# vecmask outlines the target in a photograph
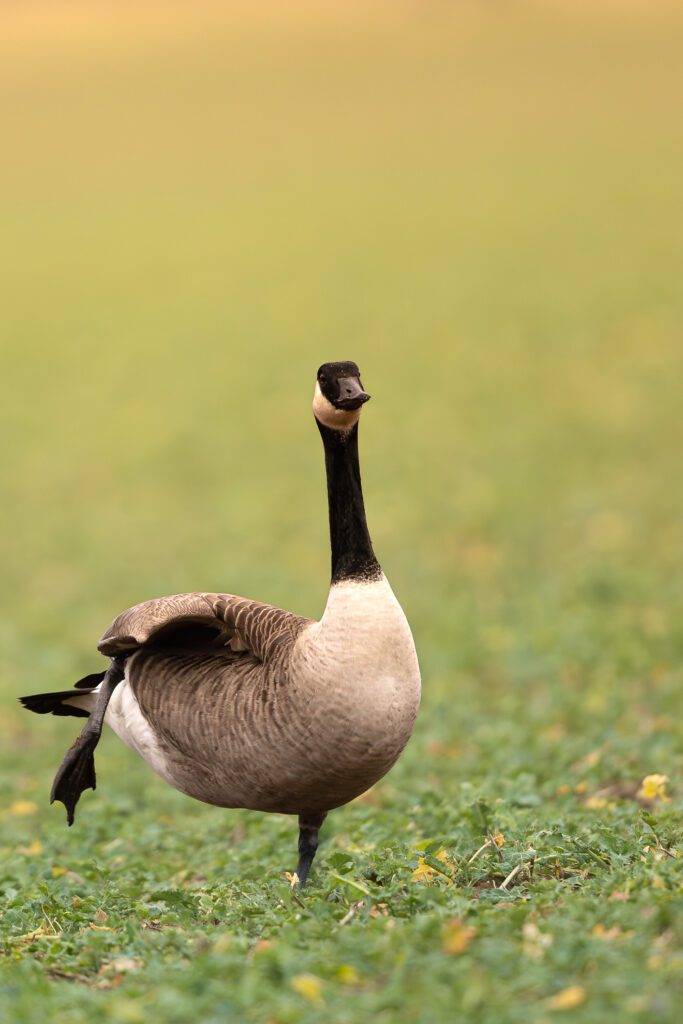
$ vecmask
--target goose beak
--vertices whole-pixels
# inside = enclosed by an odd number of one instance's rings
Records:
[[[355,410],[360,408],[363,404],[369,400],[371,396],[363,390],[359,378],[350,376],[338,378],[339,396],[334,404],[338,409],[347,410]]]

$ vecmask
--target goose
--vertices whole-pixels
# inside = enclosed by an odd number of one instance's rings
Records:
[[[38,713],[88,718],[58,770],[49,798],[64,803],[68,824],[73,825],[76,805],[84,789],[96,787],[94,753],[105,723],[173,788],[206,804],[299,816],[298,863],[291,885],[305,885],[317,849],[320,829],[328,813],[363,794],[390,770],[409,741],[418,710],[422,683],[411,629],[374,553],[366,521],[359,464],[358,429],[361,410],[370,397],[363,388],[356,362],[327,362],[317,371],[312,410],[323,442],[327,481],[332,578],[324,612],[319,622],[271,605],[225,593],[198,592],[168,596],[139,603],[117,616],[99,641],[98,650],[111,660],[107,669],[85,677],[68,690],[18,698],[26,709]]]

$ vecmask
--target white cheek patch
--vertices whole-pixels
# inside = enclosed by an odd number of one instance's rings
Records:
[[[349,430],[357,423],[360,416],[361,409],[351,410],[341,410],[336,408],[323,394],[317,381],[316,383],[312,406],[316,419],[326,427],[338,430]]]

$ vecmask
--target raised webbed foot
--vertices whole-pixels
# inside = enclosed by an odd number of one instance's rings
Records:
[[[50,804],[59,799],[64,805],[67,813],[67,822],[70,827],[74,822],[75,808],[82,792],[89,788],[96,790],[96,778],[94,758],[94,751],[99,739],[99,733],[87,732],[87,726],[66,754],[54,780],[50,796]]]
[[[75,742],[66,754],[53,783],[50,798],[51,803],[59,799],[64,805],[67,812],[67,822],[70,827],[73,823],[76,805],[82,792],[89,788],[96,789],[96,777],[94,759],[94,751],[100,738],[105,714],[111,695],[118,684],[125,678],[124,659],[117,657],[112,659],[111,664],[97,690],[97,697],[86,724]]]

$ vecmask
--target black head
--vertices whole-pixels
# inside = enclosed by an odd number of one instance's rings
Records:
[[[346,412],[357,410],[370,399],[370,395],[364,391],[360,379],[360,371],[356,363],[351,361],[325,363],[319,368],[317,376],[317,383],[321,393],[335,409]]]

